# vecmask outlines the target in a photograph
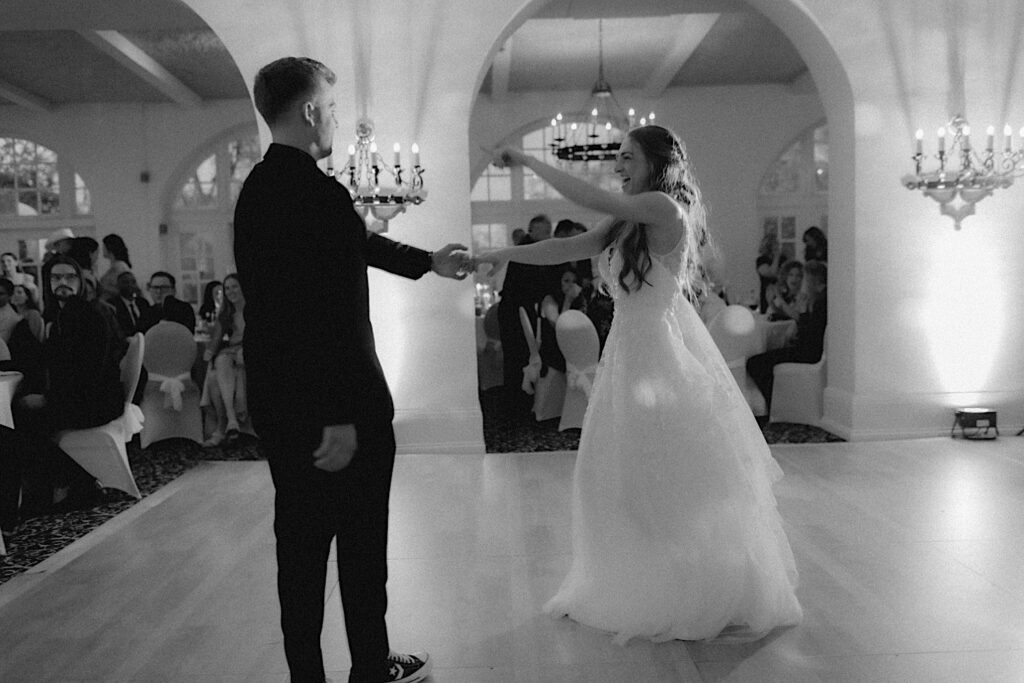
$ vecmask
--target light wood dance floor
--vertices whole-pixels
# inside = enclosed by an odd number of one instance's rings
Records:
[[[967,442],[945,438],[885,443],[780,445],[771,448],[788,476],[775,488],[801,573],[799,595],[807,616],[801,626],[775,633],[760,643],[738,646],[636,642],[616,647],[607,635],[539,612],[566,572],[569,556],[569,490],[575,453],[499,454],[475,456],[399,456],[392,498],[390,623],[393,646],[401,650],[428,649],[435,660],[434,683],[736,681],[1024,681],[1024,440],[1005,435],[995,442]],[[286,681],[275,592],[270,477],[265,463],[224,462],[201,465],[32,571],[0,586],[0,681]],[[348,666],[336,581],[331,571],[323,638],[328,675],[342,683]]]

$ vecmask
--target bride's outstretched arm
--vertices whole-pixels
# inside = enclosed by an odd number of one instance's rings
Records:
[[[624,194],[607,191],[552,166],[515,148],[508,147],[497,150],[495,164],[520,165],[529,168],[568,199],[582,206],[634,223],[643,223],[656,228],[663,226],[678,226],[683,210],[676,201],[662,192],[643,192],[636,194]]]
[[[491,264],[496,268],[505,262],[510,261],[534,265],[554,265],[589,258],[601,252],[607,242],[609,231],[612,223],[611,219],[606,219],[594,229],[582,234],[566,238],[550,238],[534,243],[493,250],[477,256],[474,261],[478,264]]]

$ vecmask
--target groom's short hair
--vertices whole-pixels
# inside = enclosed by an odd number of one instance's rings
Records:
[[[331,85],[335,84],[336,76],[332,70],[317,60],[303,57],[285,57],[274,61],[260,69],[254,81],[254,101],[257,109],[268,125],[274,125],[295,102],[315,90],[321,78]]]

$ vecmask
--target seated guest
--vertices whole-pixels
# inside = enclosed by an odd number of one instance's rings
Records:
[[[823,351],[825,329],[827,321],[827,298],[826,294],[827,268],[824,263],[815,261],[806,263],[804,270],[803,291],[806,297],[806,309],[798,317],[796,334],[785,347],[750,357],[747,361],[746,368],[748,373],[762,393],[769,411],[772,393],[775,366],[781,363],[817,363],[821,358]]]
[[[114,309],[116,319],[123,335],[129,337],[140,331],[145,317],[149,312],[150,304],[142,295],[134,275],[131,271],[126,271],[119,274],[116,278],[116,296],[108,300]]]
[[[142,315],[142,323],[139,327],[139,331],[145,332],[161,320],[167,320],[185,325],[191,332],[195,332],[195,314],[190,304],[175,298],[176,280],[170,273],[159,271],[153,274],[147,286],[153,303],[147,312]]]
[[[120,346],[99,309],[84,299],[82,270],[74,260],[62,255],[54,255],[44,268],[43,281],[48,283],[57,310],[49,329],[44,347],[42,372],[25,374],[12,405],[17,428],[11,448],[4,447],[4,479],[11,481],[0,492],[0,506],[8,523],[12,508],[17,509],[17,500],[9,497],[25,484],[21,498],[23,511],[41,512],[56,504],[71,508],[90,504],[96,500],[99,492],[94,479],[54,445],[53,438],[60,431],[101,426],[119,417],[125,408],[119,366]]]
[[[204,286],[203,300],[198,313],[200,323],[207,328],[211,327],[216,321],[223,298],[223,286],[221,282],[217,280],[213,280]]]
[[[586,258],[565,265],[572,267],[576,274],[577,281],[581,288],[587,290],[591,287],[593,279],[592,259]],[[586,233],[587,229],[583,224],[567,219],[562,219],[556,226],[554,233],[554,238],[566,238]]]
[[[14,285],[8,278],[0,278],[0,340],[5,342],[9,341],[11,333],[14,327],[22,318],[11,302],[11,298],[14,292]]]
[[[0,276],[9,280],[16,286],[24,285],[33,290],[37,288],[34,277],[31,274],[23,272],[19,260],[15,254],[11,252],[4,252],[0,257]]]
[[[802,234],[802,240],[805,248],[804,255],[805,263],[814,260],[823,262],[827,262],[828,241],[823,231],[818,226],[811,226]]]
[[[541,335],[539,351],[542,363],[541,376],[546,376],[547,367],[551,367],[564,373],[566,369],[566,362],[557,342],[555,327],[558,317],[567,310],[578,310],[586,313],[586,300],[575,269],[570,266],[563,268],[558,292],[546,295],[541,303],[540,327]]]
[[[245,325],[244,316],[245,300],[237,274],[231,274],[225,277],[223,284],[224,298],[219,315],[214,325],[210,344],[203,357],[212,364],[207,376],[212,376],[218,391],[208,393],[219,416],[223,416],[226,422],[226,434],[220,432],[219,419],[217,430],[205,444],[210,446],[217,445],[226,437],[229,443],[235,441],[239,434],[239,420],[244,420],[247,412],[244,369],[243,342]]]
[[[770,286],[767,294],[769,301],[768,317],[772,321],[797,319],[806,305],[805,297],[802,293],[802,286],[804,267],[801,262],[792,259],[781,266],[777,284]]]
[[[41,342],[44,335],[44,323],[35,294],[35,287],[30,288],[24,285],[15,285],[11,300],[12,305],[22,318],[26,320],[31,333]]]

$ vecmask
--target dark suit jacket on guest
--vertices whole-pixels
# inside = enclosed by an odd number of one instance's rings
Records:
[[[58,314],[44,346],[44,361],[48,377],[48,385],[45,391],[46,402],[54,417],[54,426],[58,429],[96,427],[107,423],[123,414],[125,397],[120,378],[119,360],[123,354],[123,342],[115,335],[112,319],[108,320],[98,306],[80,299],[73,299],[65,304]]]
[[[177,299],[169,294],[164,300],[162,305],[151,305],[147,313],[142,314],[142,322],[137,331],[145,332],[162,320],[177,322],[187,327],[190,332],[195,332],[195,312],[190,304]]]
[[[129,337],[140,331],[144,331],[143,326],[146,322],[150,313],[151,304],[142,297],[137,297],[135,301],[139,314],[138,318],[133,321],[133,318],[124,299],[120,296],[114,296],[108,300],[115,310],[115,317],[122,332],[125,337]]]
[[[394,406],[376,353],[370,318],[367,266],[374,266],[415,280],[431,270],[430,253],[367,232],[362,218],[356,213],[348,190],[320,170],[311,156],[295,148],[273,143],[247,178],[236,205],[234,223],[234,252],[246,304],[245,357],[249,408],[257,431],[287,429],[291,421],[306,425],[374,424],[391,423]],[[308,296],[295,297],[295,292],[306,292]]]

